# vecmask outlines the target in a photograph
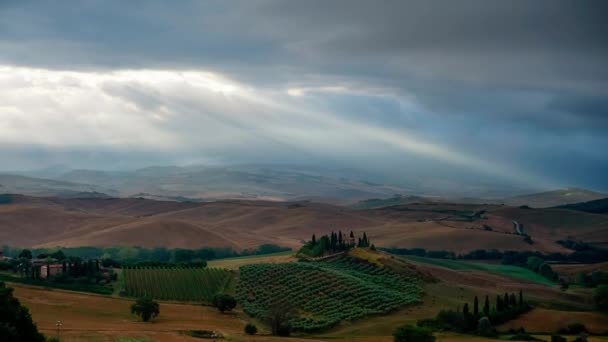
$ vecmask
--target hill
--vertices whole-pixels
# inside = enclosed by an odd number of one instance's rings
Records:
[[[147,247],[163,246],[169,248],[229,247],[239,250],[269,243],[298,249],[313,234],[322,235],[334,230],[366,232],[376,246],[408,248],[422,247],[428,250],[447,250],[459,253],[479,249],[520,250],[537,250],[545,252],[568,252],[555,241],[562,239],[574,239],[586,242],[604,242],[608,232],[608,216],[557,208],[539,209],[526,209],[488,204],[484,205],[451,203],[417,203],[374,209],[358,210],[321,203],[229,200],[212,202],[182,202],[129,198],[79,198],[35,197],[10,195],[6,204],[0,204],[0,242],[14,246],[95,246],[136,245]],[[518,221],[522,230],[532,238],[534,244],[528,244],[514,229],[513,220]]]
[[[332,327],[344,320],[353,320],[376,314],[386,314],[403,306],[420,302],[422,291],[420,276],[414,268],[403,267],[408,271],[397,272],[392,268],[384,267],[350,255],[345,255],[318,262],[302,262],[278,264],[257,264],[240,267],[240,278],[237,288],[237,295],[246,313],[258,317],[265,317],[282,300],[289,298],[295,316],[291,318],[291,325],[296,331],[310,332]]]
[[[569,204],[591,201],[608,197],[608,195],[588,190],[576,188],[568,188],[551,191],[524,195],[507,198],[503,200],[503,203],[511,206],[527,206],[535,208],[543,208],[554,207]]]
[[[581,211],[589,213],[604,214],[608,214],[608,198],[601,199],[590,201],[579,203],[569,204],[556,207],[558,208],[567,209]]]
[[[70,197],[88,197],[99,196],[103,198],[104,194],[116,195],[117,191],[101,186],[82,183],[76,183],[65,180],[57,180],[36,178],[10,174],[0,174],[0,194],[23,194],[33,196],[47,196]]]
[[[186,198],[204,200],[239,199],[290,200],[313,199],[319,201],[337,203],[347,203],[358,200],[378,196],[384,197],[397,193],[410,191],[403,187],[378,183],[354,177],[339,176],[329,171],[287,166],[241,165],[225,167],[196,166],[182,167],[173,166],[161,167],[150,167],[131,171],[111,172],[91,170],[72,170],[57,177],[57,179],[87,184],[99,184],[109,188],[120,189],[120,195],[125,197],[133,196],[162,199]]]
[[[423,197],[417,196],[406,196],[396,195],[389,198],[380,199],[382,198],[377,198],[362,200],[352,205],[351,207],[357,209],[372,209],[385,207],[398,205],[415,203],[420,202],[429,202],[430,200]]]

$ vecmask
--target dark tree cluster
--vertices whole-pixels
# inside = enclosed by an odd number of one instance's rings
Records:
[[[119,267],[124,264],[131,266],[140,262],[155,262],[181,264],[186,264],[238,256],[260,255],[288,251],[292,249],[272,244],[263,244],[256,248],[252,248],[237,252],[230,248],[211,248],[207,247],[198,249],[170,249],[163,247],[148,248],[127,246],[107,247],[74,247],[64,248],[60,251],[53,248],[37,248],[29,250],[24,250],[7,246],[2,246],[1,250],[4,256],[15,258],[17,259],[22,258],[31,259],[35,256],[50,257],[61,261],[66,258],[65,255],[80,258],[84,260],[93,259],[99,259],[103,263],[105,267]]]
[[[355,238],[355,234],[351,231],[350,234],[342,233],[342,231],[338,231],[337,233],[332,231],[330,235],[324,235],[317,239],[315,234],[312,235],[311,240],[302,247],[299,253],[307,256],[316,257],[346,251],[356,247],[366,248],[371,246],[370,240],[365,232],[364,232],[362,237]]]
[[[593,288],[602,285],[608,285],[608,272],[597,271],[589,273],[581,272],[577,273],[575,280],[575,283],[578,285],[590,288]]]
[[[493,304],[488,296],[486,295],[482,305],[476,295],[471,306],[466,302],[461,309],[451,310],[441,310],[435,318],[419,321],[418,325],[440,331],[455,331],[465,333],[474,333],[485,336],[490,336],[496,334],[492,326],[501,324],[513,319],[532,309],[524,299],[522,291],[520,291],[519,295],[506,293],[503,295],[497,295]]]
[[[131,307],[131,313],[136,315],[140,317],[142,321],[147,322],[151,320],[152,318],[157,317],[160,313],[160,307],[159,303],[148,297],[144,297],[136,300],[136,301]]]
[[[38,331],[36,326],[33,322],[28,309],[20,304],[19,300],[14,297],[12,288],[6,287],[5,283],[0,282],[0,341],[7,342],[19,342],[23,341],[34,342],[45,342],[45,337]]]

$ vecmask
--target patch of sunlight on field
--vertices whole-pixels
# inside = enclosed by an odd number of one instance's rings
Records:
[[[264,255],[259,255],[231,258],[212,260],[208,262],[208,268],[222,268],[230,270],[236,270],[242,266],[251,264],[266,263],[283,263],[296,261],[292,251],[285,251],[287,252],[282,252]]]

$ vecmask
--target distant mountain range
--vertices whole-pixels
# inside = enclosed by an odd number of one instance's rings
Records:
[[[286,201],[306,200],[352,206],[359,209],[365,209],[420,202],[491,203],[515,206],[550,207],[594,200],[607,197],[608,195],[582,189],[572,188],[505,198],[501,198],[500,193],[509,193],[508,189],[485,191],[486,185],[481,186],[475,191],[463,184],[460,196],[452,184],[438,180],[431,188],[432,180],[418,181],[406,178],[398,184],[380,181],[375,177],[349,170],[283,165],[243,165],[216,167],[212,166],[165,166],[151,167],[128,171],[75,170],[59,165],[40,170],[0,175],[0,193],[12,193],[36,196],[79,197],[137,197],[160,200],[183,201],[210,201],[228,199]],[[446,192],[441,191],[443,186],[450,187]]]
[[[253,165],[230,167],[213,167],[203,166],[181,167],[152,167],[129,171],[116,172],[91,170],[69,170],[63,173],[57,174],[57,168],[53,168],[47,179],[28,177],[21,175],[0,175],[0,193],[15,193],[39,196],[72,196],[79,193],[103,193],[116,197],[140,197],[154,199],[176,200],[185,201],[229,199],[255,199],[280,201],[291,200],[310,200],[333,203],[348,203],[372,197],[386,197],[401,193],[411,193],[412,189],[401,186],[377,183],[368,180],[338,176],[339,172],[327,172],[286,166],[272,167]],[[44,175],[44,171],[27,174]]]

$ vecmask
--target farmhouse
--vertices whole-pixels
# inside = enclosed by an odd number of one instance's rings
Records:
[[[37,258],[32,260],[32,268],[36,270],[35,272],[39,277],[41,279],[46,279],[50,276],[54,276],[63,273],[65,268],[63,264],[58,262],[54,259],[47,259]]]

